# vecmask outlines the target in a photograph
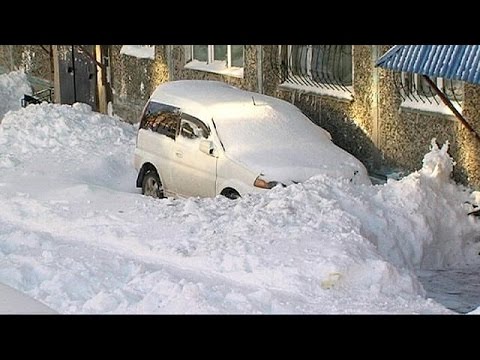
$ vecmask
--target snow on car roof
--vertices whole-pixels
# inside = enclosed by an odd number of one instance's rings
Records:
[[[288,106],[294,109],[294,106],[282,100],[237,88],[223,82],[204,80],[180,80],[169,82],[159,85],[151,96],[151,100],[175,106],[177,106],[196,114],[202,114],[208,117],[214,116],[219,113],[223,113],[226,105],[230,111],[243,110],[247,107],[258,105],[283,106]]]

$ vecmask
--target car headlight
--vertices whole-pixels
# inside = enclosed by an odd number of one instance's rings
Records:
[[[277,185],[280,184],[283,186],[285,186],[285,185],[279,182],[275,181],[267,181],[259,176],[259,177],[256,178],[254,182],[254,186],[257,187],[265,189],[271,189]]]

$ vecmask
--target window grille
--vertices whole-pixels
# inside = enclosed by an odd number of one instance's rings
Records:
[[[314,87],[352,92],[353,73],[352,58],[352,45],[283,45],[279,47],[279,61],[275,61],[274,68],[282,83],[303,86]]]

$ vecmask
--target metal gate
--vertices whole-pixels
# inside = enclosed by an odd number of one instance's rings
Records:
[[[57,45],[58,57],[58,69],[59,93],[56,101],[65,104],[72,104],[76,102],[81,102],[90,105],[94,111],[98,111],[98,103],[96,93],[96,85],[97,81],[96,74],[96,65],[92,60],[87,52],[94,53],[94,45],[81,46],[69,45]]]

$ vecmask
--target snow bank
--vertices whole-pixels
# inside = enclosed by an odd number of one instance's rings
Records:
[[[446,308],[425,297],[425,292],[415,274],[415,269],[478,263],[479,244],[470,235],[479,231],[478,219],[467,217],[462,204],[472,196],[469,191],[452,183],[448,175],[453,165],[444,145],[440,150],[433,142],[431,152],[426,155],[423,168],[401,180],[375,186],[358,185],[321,175],[306,182],[231,201],[222,197],[208,199],[158,200],[141,196],[135,186],[136,175],[132,162],[136,129],[114,118],[92,112],[88,106],[40,104],[8,113],[0,128],[0,281],[41,301],[60,313],[449,313]]]
[[[365,235],[376,244],[381,254],[398,266],[406,266],[412,268],[439,268],[458,267],[480,263],[480,244],[477,233],[480,229],[478,219],[467,216],[464,206],[466,201],[472,201],[472,192],[462,186],[457,185],[450,179],[454,164],[447,152],[449,144],[445,144],[439,149],[433,138],[430,152],[425,155],[422,169],[409,175],[398,181],[392,179],[385,185],[375,187],[370,199],[358,207],[354,207],[349,211],[359,218],[363,225]]]
[[[2,118],[8,111],[13,110],[17,110],[21,108],[21,100],[25,94],[32,94],[32,91],[26,75],[23,71],[15,71],[7,74],[0,75],[0,123],[2,122]]]
[[[133,126],[122,122],[118,119],[92,112],[89,105],[77,103],[72,106],[43,103],[37,106],[29,106],[16,112],[10,112],[5,116],[0,128],[0,145],[3,149],[0,153],[0,169],[22,167],[34,173],[38,172],[42,174],[49,173],[57,179],[70,179],[74,181],[83,181],[97,185],[105,185],[113,187],[123,186],[127,189],[131,189],[136,185],[131,183],[130,177],[124,178],[126,174],[132,175],[132,157],[131,153],[135,140],[135,130]]]

